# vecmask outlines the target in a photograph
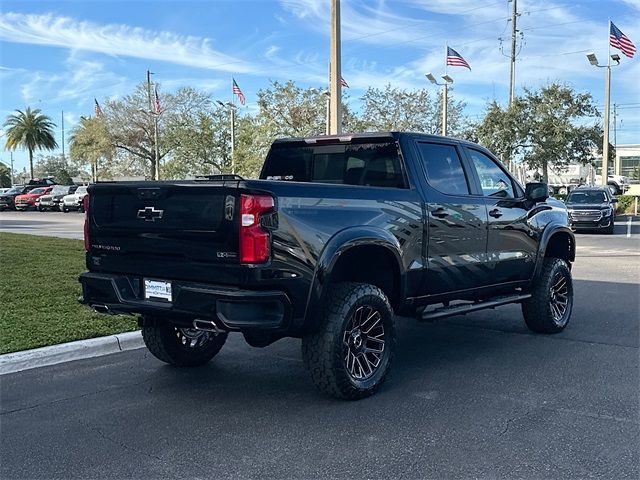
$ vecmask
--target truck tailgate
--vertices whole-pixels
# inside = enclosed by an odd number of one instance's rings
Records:
[[[142,269],[150,273],[157,271],[151,265],[161,257],[165,267],[183,262],[210,263],[238,263],[238,219],[236,214],[240,189],[237,182],[203,183],[192,182],[157,184],[146,186],[139,184],[98,184],[90,188],[90,243],[92,256],[103,257],[101,264],[124,272],[128,270],[127,265],[135,264],[140,274],[140,266],[146,264],[148,268]],[[172,271],[166,271],[166,277],[172,277]]]

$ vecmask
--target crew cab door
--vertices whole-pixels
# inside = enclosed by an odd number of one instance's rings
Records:
[[[491,283],[495,284],[530,279],[533,273],[537,251],[537,244],[527,217],[528,212],[523,190],[504,169],[499,161],[480,150],[464,146],[469,161],[469,165],[477,188],[482,194],[488,213],[488,232],[487,257],[491,270]]]
[[[466,171],[459,146],[453,143],[431,141],[427,142],[418,141],[416,145],[419,153],[418,158],[422,166],[424,191],[426,199],[425,231],[428,237],[423,291],[425,295],[433,295],[470,289],[486,285],[488,281],[486,256],[487,236],[487,213],[483,196],[472,195],[472,179]]]

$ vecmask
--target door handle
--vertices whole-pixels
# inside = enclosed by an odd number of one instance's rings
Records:
[[[490,217],[498,218],[502,216],[502,211],[496,208],[492,210],[488,213]]]
[[[448,214],[446,210],[444,208],[440,207],[435,210],[432,211],[431,214],[436,217],[443,218],[447,216],[448,216]]]

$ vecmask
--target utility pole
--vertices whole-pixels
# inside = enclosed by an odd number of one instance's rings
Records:
[[[63,166],[66,167],[65,148],[65,139],[64,116],[64,112],[62,109],[61,113],[61,117],[62,137],[62,154]]]
[[[515,73],[516,51],[517,18],[517,0],[512,0],[513,3],[512,8],[512,16],[511,20],[512,26],[511,45],[510,66],[510,80],[509,103],[510,107],[515,97]]]
[[[330,19],[331,23],[330,40],[330,83],[329,87],[330,93],[330,121],[329,134],[340,134],[342,130],[341,91],[341,46],[340,23],[340,0],[331,0],[331,10]]]
[[[15,185],[14,184],[14,168],[13,151],[10,151],[10,160],[11,170],[10,174],[11,180],[11,186]]]

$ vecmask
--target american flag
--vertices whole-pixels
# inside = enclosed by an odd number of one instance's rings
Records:
[[[346,87],[344,88],[349,88],[349,85],[343,77],[341,77],[341,86]]]
[[[618,49],[622,51],[623,54],[632,59],[636,51],[636,47],[630,39],[610,21],[610,36],[609,38],[611,46]]]
[[[237,95],[239,100],[242,105],[246,105],[245,104],[246,99],[245,96],[236,82],[234,78],[233,81],[232,93]]]
[[[154,104],[155,113],[158,114],[161,112],[161,106],[157,90],[157,87],[154,86],[154,93],[155,97]]]
[[[458,52],[451,48],[447,46],[446,65],[451,66],[460,66],[465,67],[471,70],[470,66],[462,56]]]
[[[94,110],[96,117],[101,117],[103,114],[102,110],[96,98],[94,96]]]

